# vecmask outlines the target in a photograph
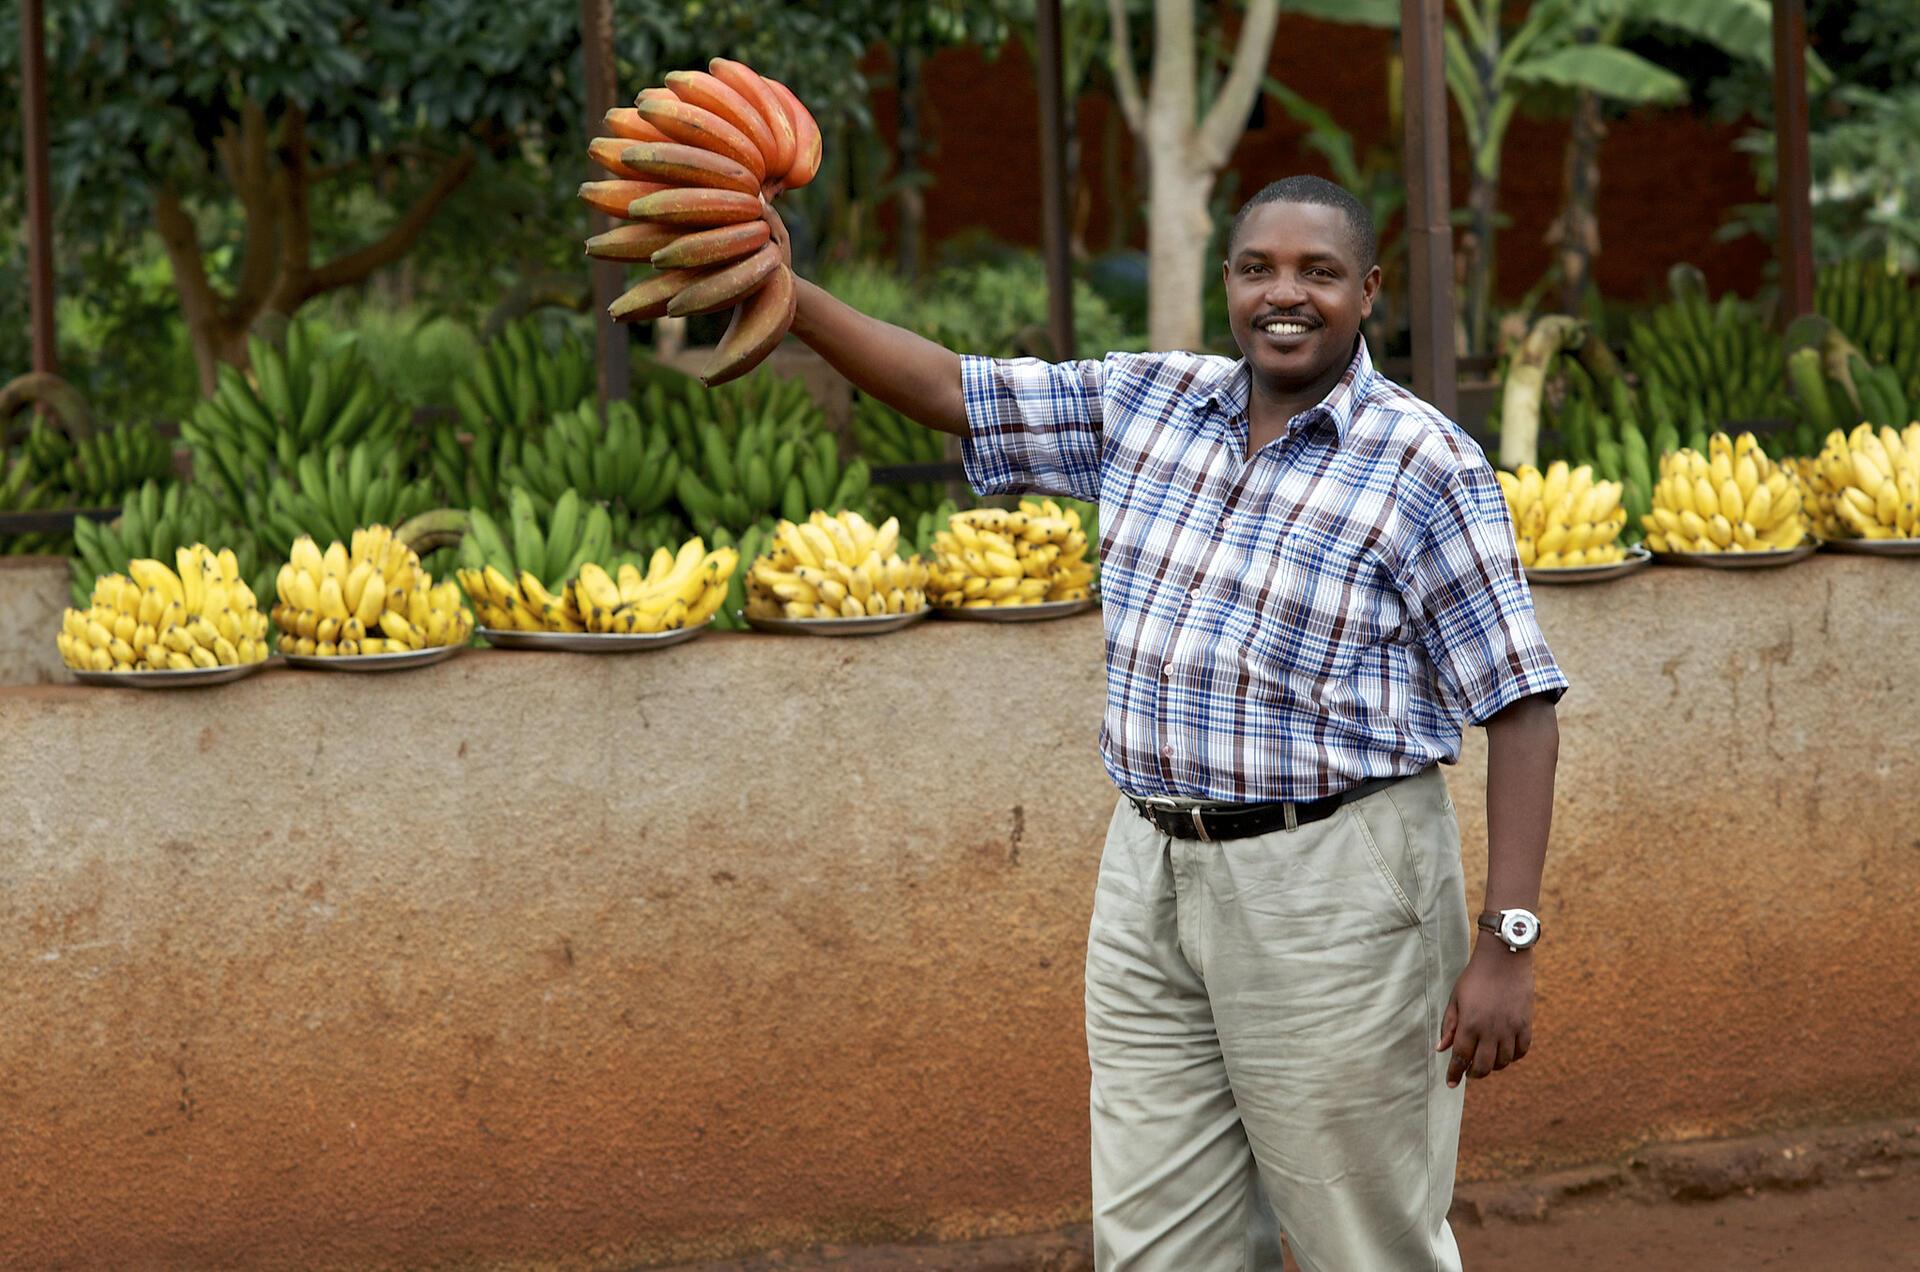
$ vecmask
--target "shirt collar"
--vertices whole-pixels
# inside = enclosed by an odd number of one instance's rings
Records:
[[[1321,402],[1296,417],[1309,422],[1322,416],[1333,423],[1337,441],[1346,441],[1358,403],[1365,397],[1368,385],[1375,373],[1366,340],[1356,335],[1356,350],[1344,374]],[[1198,404],[1200,408],[1220,411],[1229,419],[1246,416],[1251,390],[1247,360],[1243,358],[1234,363],[1204,390]]]

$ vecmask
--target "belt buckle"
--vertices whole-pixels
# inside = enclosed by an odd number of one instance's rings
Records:
[[[1161,795],[1140,797],[1139,802],[1145,806],[1171,812],[1180,811],[1181,805],[1180,797]]]

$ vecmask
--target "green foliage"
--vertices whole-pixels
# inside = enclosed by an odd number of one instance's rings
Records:
[[[1054,355],[1047,332],[1047,288],[1043,265],[1034,253],[995,250],[989,257],[972,264],[946,266],[929,277],[910,283],[878,263],[864,262],[828,267],[819,276],[820,285],[861,312],[915,331],[956,351],[1002,357]],[[1082,357],[1097,357],[1109,351],[1144,348],[1144,334],[1125,331],[1110,306],[1084,280],[1074,285],[1075,353]]]

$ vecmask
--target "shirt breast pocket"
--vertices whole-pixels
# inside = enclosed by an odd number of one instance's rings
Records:
[[[1295,524],[1279,535],[1261,569],[1250,572],[1256,584],[1247,600],[1255,622],[1244,649],[1266,675],[1278,679],[1333,682],[1353,675],[1372,649],[1400,626],[1374,577],[1380,572],[1357,527],[1335,526],[1323,530]]]

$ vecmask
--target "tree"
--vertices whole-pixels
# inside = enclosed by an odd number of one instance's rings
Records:
[[[1126,0],[1109,0],[1111,64],[1122,110],[1133,133],[1145,139],[1148,158],[1149,198],[1148,250],[1149,262],[1148,337],[1152,349],[1198,349],[1202,343],[1205,254],[1213,230],[1208,204],[1218,177],[1242,134],[1269,60],[1280,0],[1249,0],[1227,74],[1204,114],[1199,116],[1198,63],[1194,0],[1155,0],[1151,81],[1144,97],[1133,59]]]
[[[314,296],[358,283],[404,254],[485,154],[509,155],[515,142],[578,112],[566,67],[578,41],[574,6],[548,3],[499,6],[476,0],[423,0],[403,7],[372,0],[78,0],[49,12],[48,37],[56,177],[65,215],[87,222],[100,236],[152,226],[164,244],[205,387],[218,361],[241,362],[247,331],[262,314],[290,315]],[[325,212],[355,201],[386,205],[375,184],[391,186],[397,207],[363,238],[339,240]]]
[[[1729,56],[1770,65],[1770,15],[1766,0],[1535,0],[1511,27],[1501,0],[1454,0],[1445,32],[1445,73],[1452,100],[1461,115],[1471,158],[1466,219],[1471,244],[1464,325],[1470,351],[1485,351],[1489,345],[1495,275],[1498,188],[1506,133],[1516,110],[1526,101],[1569,106],[1574,120],[1565,159],[1566,199],[1549,237],[1557,248],[1564,298],[1578,310],[1600,244],[1594,211],[1599,179],[1597,150],[1604,133],[1601,102],[1625,106],[1686,101],[1686,82],[1677,74],[1622,45],[1630,35],[1653,27],[1707,43]],[[1313,16],[1392,28],[1399,26],[1399,0],[1302,0]],[[1827,69],[1809,54],[1810,83],[1823,83]]]

